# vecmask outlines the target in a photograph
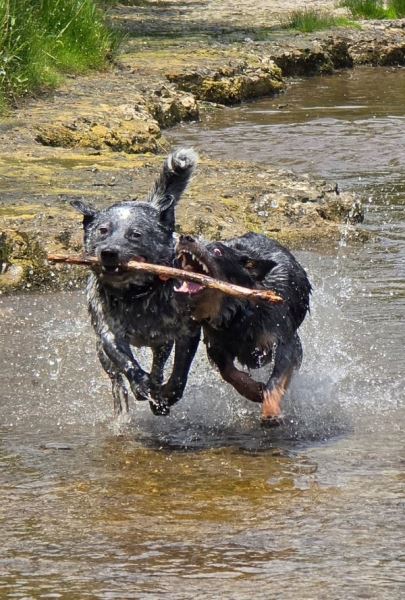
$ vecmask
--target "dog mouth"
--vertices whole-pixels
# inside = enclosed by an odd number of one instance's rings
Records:
[[[128,269],[126,262],[120,262],[109,260],[105,260],[101,259],[101,266],[100,270],[102,275],[109,278],[127,278],[136,275],[136,272]],[[139,262],[145,263],[146,261],[145,257],[139,256],[135,256],[131,258],[131,260]]]
[[[210,270],[207,264],[202,259],[191,252],[186,250],[181,250],[176,257],[176,266],[185,271],[211,276]],[[174,286],[175,292],[181,294],[187,294],[191,296],[197,295],[206,289],[206,287],[196,282],[182,281],[179,286]]]

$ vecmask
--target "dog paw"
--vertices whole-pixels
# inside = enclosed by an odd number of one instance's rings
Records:
[[[137,401],[151,401],[150,388],[149,390],[148,380],[140,382],[130,382],[131,390],[134,396]]]
[[[271,428],[278,427],[284,424],[284,419],[283,415],[278,415],[280,416],[263,417],[262,415],[260,423],[262,427],[267,428]]]
[[[152,413],[156,416],[168,416],[170,413],[170,409],[167,403],[163,401],[150,400],[149,403]]]
[[[183,394],[183,387],[178,389],[171,389],[167,388],[163,385],[162,388],[160,396],[162,399],[168,406],[172,406],[178,402],[182,398]]]
[[[262,393],[262,408],[261,417],[263,421],[275,419],[279,419],[281,416],[281,411],[280,404],[284,394],[284,391],[277,387],[271,390],[264,389]]]

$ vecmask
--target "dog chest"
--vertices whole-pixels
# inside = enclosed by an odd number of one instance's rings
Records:
[[[164,299],[158,298],[148,298],[142,301],[128,300],[117,297],[109,297],[108,306],[104,314],[109,326],[116,334],[125,338],[135,347],[160,345],[170,339],[174,339],[183,336],[190,335],[189,323],[179,315],[170,297]]]

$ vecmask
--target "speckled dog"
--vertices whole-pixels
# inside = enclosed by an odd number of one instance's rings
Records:
[[[168,414],[170,406],[181,398],[187,381],[188,372],[199,342],[200,332],[199,326],[187,316],[187,311],[180,312],[173,296],[173,280],[163,281],[151,274],[131,272],[122,268],[128,261],[134,260],[171,266],[174,256],[174,241],[175,207],[187,185],[196,165],[197,155],[190,149],[180,149],[168,156],[164,163],[162,171],[146,201],[142,202],[134,201],[122,202],[100,211],[80,201],[75,201],[71,204],[83,214],[85,252],[100,259],[101,266],[93,268],[88,280],[87,293],[89,310],[97,338],[98,355],[103,367],[111,379],[115,413],[128,412],[128,384],[136,399],[149,401],[154,414]],[[134,354],[131,346],[152,348],[153,358],[150,373],[142,369]],[[175,343],[175,354],[172,372],[167,382],[163,385],[164,367]]]

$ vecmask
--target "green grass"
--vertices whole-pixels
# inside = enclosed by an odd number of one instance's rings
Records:
[[[341,6],[349,9],[354,18],[359,19],[393,19],[405,17],[405,0],[389,0],[386,4],[381,0],[343,0],[340,4]]]
[[[297,10],[290,13],[287,20],[284,24],[284,28],[294,29],[306,33],[310,33],[316,31],[328,29],[335,27],[352,27],[354,26],[353,22],[346,18],[330,15],[324,12],[320,12],[313,9],[305,9],[301,10]]]
[[[405,0],[390,0],[388,4],[389,4],[389,6],[390,10],[394,12],[395,16],[394,18],[404,18],[405,16]]]
[[[19,96],[37,91],[42,88],[57,85],[64,73],[82,73],[92,69],[102,68],[118,43],[118,37],[107,28],[103,13],[96,6],[93,0],[0,0],[0,111]]]

